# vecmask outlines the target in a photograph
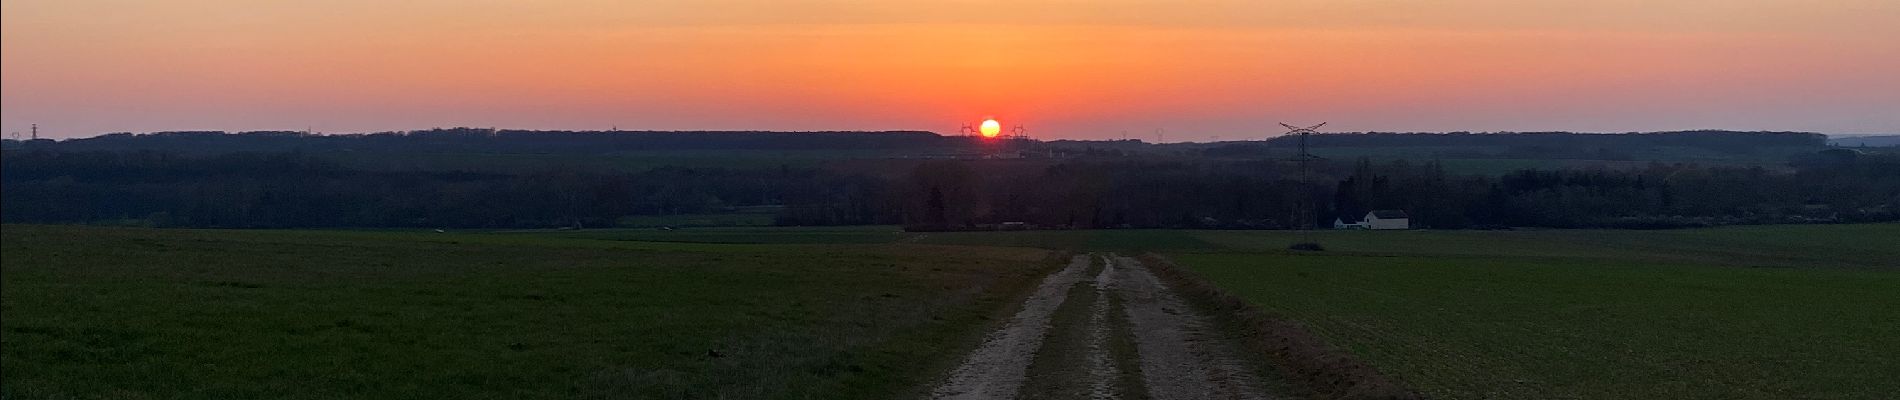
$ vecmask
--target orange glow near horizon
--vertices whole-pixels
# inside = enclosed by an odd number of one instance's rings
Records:
[[[1900,56],[1900,2],[1888,0],[1763,0],[1447,1],[1199,0],[1087,4],[1050,0],[925,0],[897,3],[874,0],[579,0],[557,3],[458,0],[290,2],[223,0],[132,2],[109,0],[8,0],[2,4],[0,134],[40,125],[43,136],[76,137],[110,132],[201,129],[351,132],[466,126],[534,129],[791,130],[933,130],[946,133],[971,115],[1008,115],[1050,139],[1107,139],[1126,131],[1168,130],[1170,141],[1272,136],[1277,121],[1333,121],[1340,131],[1563,130],[1608,132],[1710,128],[1880,133],[1900,128]]]
[[[988,138],[993,138],[997,136],[1001,133],[1001,126],[999,122],[993,119],[986,119],[980,124],[979,131],[982,136]]]

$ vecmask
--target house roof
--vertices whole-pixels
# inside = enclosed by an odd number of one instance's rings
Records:
[[[1404,219],[1408,218],[1407,214],[1401,210],[1375,210],[1368,213],[1373,217],[1381,219]]]

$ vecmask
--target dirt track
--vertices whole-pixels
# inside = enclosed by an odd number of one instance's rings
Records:
[[[986,337],[985,341],[930,393],[932,399],[1084,398],[1103,399],[1266,399],[1258,380],[1204,317],[1198,313],[1138,261],[1124,256],[1076,256],[1064,269],[1049,276],[1008,323]],[[1078,290],[1077,304],[1064,305],[1071,290]]]
[[[1043,338],[1049,327],[1049,321],[1056,308],[1064,302],[1069,287],[1077,282],[1090,264],[1087,256],[1075,256],[1068,266],[1045,279],[1034,294],[1026,300],[1019,312],[1000,329],[988,335],[982,345],[974,351],[952,372],[951,376],[933,391],[931,397],[938,399],[999,399],[1014,398],[1026,379],[1026,373],[1030,360],[1041,346]]]

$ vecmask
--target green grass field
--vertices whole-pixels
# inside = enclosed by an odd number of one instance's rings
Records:
[[[674,397],[889,398],[910,396],[969,347],[996,315],[1058,262],[1050,250],[1158,252],[1272,313],[1295,320],[1385,372],[1436,398],[1896,398],[1900,391],[1900,309],[1900,224],[1736,227],[1655,231],[1594,230],[1325,232],[1142,230],[903,233],[895,227],[626,229],[460,233],[316,231],[243,231],[5,226],[1,305],[6,398],[561,398]],[[1286,245],[1309,238],[1327,246],[1324,252],[1288,252]]]
[[[914,239],[919,242],[1161,253],[1271,313],[1302,322],[1327,339],[1435,398],[1652,398],[1759,399],[1812,398],[1885,399],[1900,397],[1900,342],[1900,224],[1725,227],[1693,230],[1363,231],[1135,231],[932,233]],[[1309,238],[1325,245],[1324,252],[1288,252],[1287,245]]]
[[[1206,232],[1191,234],[1217,246],[1169,252],[1176,261],[1269,312],[1300,321],[1324,337],[1435,398],[1670,398],[1749,399],[1824,398],[1887,399],[1900,394],[1900,326],[1900,225],[1864,225],[1742,227],[1670,231],[1393,232],[1322,232],[1314,235],[1329,251],[1297,254],[1280,250],[1295,237],[1286,233]]]
[[[911,245],[764,245],[631,242],[534,234],[169,230],[8,225],[4,229],[1,304],[5,398],[759,398],[890,398],[907,396],[964,351],[992,316],[1054,265],[1042,250]]]
[[[904,233],[842,229],[810,237],[973,246],[1013,246],[1055,249],[1162,253],[1266,310],[1305,323],[1321,335],[1432,396],[1440,398],[1892,398],[1900,394],[1900,385],[1885,377],[1900,376],[1900,342],[1900,224],[1752,226],[1686,230],[1366,231],[1203,231],[1155,230]],[[742,229],[662,232],[665,236],[617,235],[619,240],[663,240],[683,237],[708,241],[774,240]],[[1295,253],[1283,249],[1306,238],[1325,244],[1327,252]]]
[[[1760,269],[1632,262],[1489,259],[1481,257],[1404,257],[1195,254],[1178,256],[1177,261],[1270,312],[1301,321],[1331,341],[1428,394],[1440,398],[1759,398],[1891,398],[1900,387],[1887,377],[1900,376],[1900,364],[1892,350],[1900,347],[1900,276],[1878,271]]]

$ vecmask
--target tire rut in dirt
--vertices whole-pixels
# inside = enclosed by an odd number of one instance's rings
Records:
[[[1089,394],[1092,399],[1119,399],[1125,397],[1121,395],[1125,376],[1117,357],[1126,358],[1133,352],[1131,345],[1125,349],[1114,345],[1118,340],[1126,343],[1127,335],[1125,321],[1114,307],[1119,305],[1119,301],[1112,301],[1115,297],[1113,281],[1115,270],[1113,261],[1104,257],[1090,288],[1092,292],[1087,329],[1087,352],[1086,359],[1089,370]]]
[[[1153,399],[1268,399],[1258,387],[1259,380],[1252,373],[1250,367],[1228,347],[1207,318],[1196,311],[1135,259],[1117,256],[1111,258],[1115,275],[1114,286],[1122,301],[1136,344],[1143,384]]]
[[[1051,318],[1067,298],[1069,293],[1089,270],[1090,256],[1078,255],[1063,269],[1047,277],[1030,297],[1024,301],[1022,308],[1001,328],[987,336],[982,344],[966,358],[929,396],[934,399],[1005,399],[1016,398],[1026,381],[1029,364],[1043,345],[1043,339],[1049,333]]]

